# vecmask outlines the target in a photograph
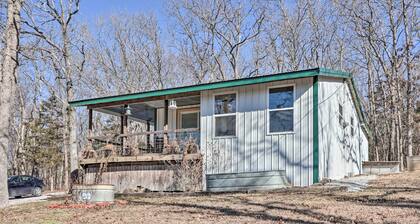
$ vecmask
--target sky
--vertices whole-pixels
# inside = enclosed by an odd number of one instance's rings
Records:
[[[166,26],[166,19],[167,17],[165,12],[166,0],[82,0],[80,4],[80,12],[79,18],[81,23],[86,23],[90,26],[94,25],[99,17],[106,17],[112,14],[121,13],[143,13],[147,14],[151,13],[155,14],[159,24],[162,28]]]

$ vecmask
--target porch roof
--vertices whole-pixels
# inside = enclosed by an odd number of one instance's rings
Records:
[[[151,100],[167,96],[194,93],[199,94],[200,91],[217,89],[241,86],[254,84],[271,82],[284,80],[318,76],[325,76],[343,78],[351,78],[351,74],[346,72],[332,70],[324,68],[316,68],[310,69],[282,73],[278,73],[269,75],[230,80],[194,85],[172,88],[157,90],[136,93],[103,97],[72,101],[70,103],[71,107],[91,106],[99,104],[104,104],[115,103],[125,101],[129,102],[139,100]]]

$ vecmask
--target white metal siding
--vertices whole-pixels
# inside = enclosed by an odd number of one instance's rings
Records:
[[[362,160],[367,160],[367,139],[363,131],[355,109],[354,103],[351,97],[348,85],[342,79],[326,77],[321,77],[319,89],[319,154],[320,164],[319,162],[320,179],[326,178],[333,179],[338,179],[351,174],[358,174],[362,173],[361,164]],[[343,105],[343,117],[347,126],[343,127],[339,122],[339,104]],[[352,116],[354,120],[354,136],[351,136],[350,120]]]
[[[205,157],[205,174],[236,173],[278,170],[285,170],[288,179],[294,186],[306,186],[312,184],[312,152],[313,147],[312,122],[313,109],[312,100],[313,96],[312,87],[312,78],[299,79],[244,86],[233,88],[201,92],[201,149]],[[267,125],[268,86],[295,84],[294,119],[294,133],[284,134],[267,134]],[[236,125],[236,137],[222,138],[214,138],[214,119],[213,114],[214,94],[226,91],[237,91],[237,99],[238,103]]]

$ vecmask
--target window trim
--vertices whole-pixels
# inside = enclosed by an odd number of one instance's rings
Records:
[[[219,139],[224,138],[236,138],[238,133],[237,134],[238,126],[238,105],[239,95],[237,90],[233,90],[235,91],[225,91],[221,92],[213,93],[212,98],[212,102],[213,122],[213,130],[212,132],[213,138]],[[228,95],[229,94],[235,94],[236,99],[235,102],[235,111],[234,113],[216,114],[215,111],[215,106],[216,96],[224,95]],[[216,118],[219,117],[224,117],[226,116],[235,116],[235,135],[217,136],[216,135]]]
[[[182,110],[177,110],[177,128],[179,129],[183,129],[182,126],[182,115],[186,114],[190,114],[195,113],[197,114],[197,123],[198,127],[196,128],[200,129],[201,124],[200,123],[200,109],[196,107],[189,107],[191,108],[180,109]]]
[[[282,84],[278,85],[268,86],[266,92],[266,113],[267,135],[275,135],[290,134],[294,134],[295,132],[295,126],[294,128],[295,122],[295,111],[296,89],[296,85],[297,84],[294,83],[290,84]],[[273,111],[284,111],[287,110],[292,110],[293,112],[293,131],[275,132],[270,132],[270,112]],[[284,88],[282,87],[292,87],[293,89],[293,105],[292,107],[282,108],[270,109],[270,104],[269,100],[270,96],[270,89],[280,88]]]

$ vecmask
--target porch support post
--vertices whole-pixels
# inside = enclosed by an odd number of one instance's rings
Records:
[[[147,138],[146,141],[147,145],[146,148],[149,149],[150,143],[150,139],[151,135],[149,134],[147,134]],[[147,121],[147,132],[148,132],[152,131],[150,130],[151,128],[150,121]]]
[[[120,134],[125,134],[126,128],[126,117],[127,116],[123,115],[120,117],[121,119]],[[122,148],[121,152],[123,153],[124,149],[126,148],[125,145],[125,137],[121,137],[121,148]]]
[[[154,110],[154,131],[157,131],[158,129],[158,120],[157,116],[158,110],[156,107]],[[152,135],[151,136],[153,139],[153,144],[154,144],[152,148],[153,150],[154,151],[155,151],[157,147],[156,140],[157,135],[155,133]]]
[[[165,147],[168,143],[168,133],[166,132],[168,129],[168,111],[169,101],[167,100],[165,100],[164,107],[164,124],[163,128],[164,132],[164,145]]]
[[[90,109],[88,111],[88,136],[89,138],[92,137],[93,133],[93,111],[94,110]],[[89,141],[91,141],[90,138]]]

